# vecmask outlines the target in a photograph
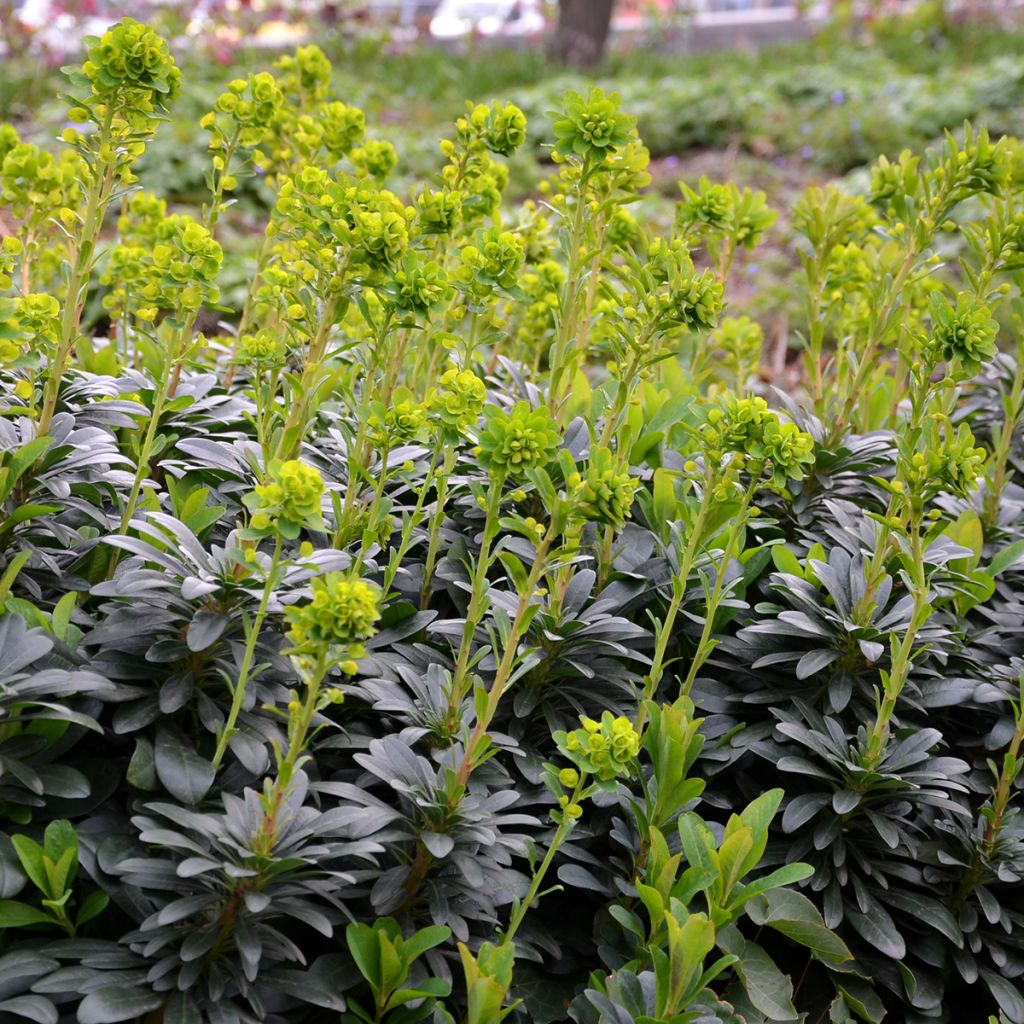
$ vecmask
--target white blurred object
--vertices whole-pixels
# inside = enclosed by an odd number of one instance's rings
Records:
[[[430,24],[431,35],[439,39],[456,39],[473,34],[493,38],[518,38],[534,36],[543,32],[546,26],[541,0],[442,0]]]

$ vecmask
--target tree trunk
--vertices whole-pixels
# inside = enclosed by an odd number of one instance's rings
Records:
[[[588,67],[598,64],[602,58],[609,34],[614,0],[559,0],[559,21],[552,47],[553,56],[558,60],[572,67]]]

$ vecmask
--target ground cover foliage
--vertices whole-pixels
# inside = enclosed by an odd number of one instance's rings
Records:
[[[681,183],[671,231],[658,236],[630,207],[649,183],[649,154],[618,95],[568,92],[545,117],[559,176],[528,202],[503,204],[508,160],[529,141],[527,117],[512,103],[469,104],[446,138],[430,177],[390,190],[398,154],[331,85],[331,65],[314,45],[226,85],[201,123],[209,143],[206,198],[188,213],[167,207],[151,163],[145,181],[135,171],[181,91],[181,75],[164,41],[130,19],[89,44],[87,61],[68,72],[63,149],[49,152],[0,127],[0,188],[13,232],[0,248],[0,502],[0,1022],[575,1021],[579,1023],[1024,1020],[1023,824],[1016,799],[1022,742],[1020,419],[1024,410],[1020,283],[1024,259],[1024,147],[967,124],[926,152],[877,161],[864,195],[813,187],[793,207],[805,383],[793,396],[764,388],[758,375],[763,336],[757,320],[729,315],[730,272],[776,217],[760,193],[708,180]],[[254,174],[276,197],[240,302],[221,305],[221,215]],[[82,330],[90,303],[104,310],[105,333]]]

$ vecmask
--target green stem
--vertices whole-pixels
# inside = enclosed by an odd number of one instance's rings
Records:
[[[60,336],[53,359],[49,366],[43,392],[43,401],[36,436],[44,436],[48,434],[56,408],[60,383],[79,332],[82,312],[85,303],[97,237],[109,199],[115,172],[115,164],[111,162],[106,164],[102,174],[94,167],[89,188],[81,235],[70,274],[62,312]],[[108,145],[115,105],[111,100],[100,132],[98,152]]]
[[[499,521],[504,482],[504,476],[498,476],[492,479],[488,500],[481,547],[476,560],[471,586],[471,593],[455,667],[452,676],[449,697],[449,721],[454,723],[460,705],[466,693],[470,659],[475,633],[487,609],[488,574],[491,564],[490,549],[499,532]]]
[[[908,678],[912,665],[914,643],[921,627],[928,617],[928,588],[925,576],[923,545],[922,547],[920,512],[912,516],[910,524],[911,558],[911,578],[913,593],[913,602],[910,620],[883,688],[874,725],[869,734],[863,761],[864,767],[874,769],[882,759],[888,735],[889,726],[903,688]]]
[[[709,477],[705,482],[705,486],[697,516],[692,526],[679,568],[673,578],[673,596],[658,629],[655,650],[650,669],[644,680],[644,697],[640,704],[635,728],[642,737],[646,721],[647,708],[646,702],[653,699],[662,679],[668,646],[673,634],[674,624],[685,597],[687,584],[703,539],[706,522],[712,503],[712,485]]]
[[[439,552],[441,540],[441,529],[444,518],[448,484],[457,456],[456,446],[448,444],[445,448],[444,460],[441,472],[436,478],[437,494],[434,510],[431,517],[428,545],[424,566],[420,597],[420,610],[425,610],[429,605],[432,579]]]
[[[266,617],[270,599],[276,583],[284,539],[278,534],[275,540],[275,547],[256,615],[249,628],[246,645],[238,677],[232,695],[232,703],[226,723],[219,737],[213,760],[215,770],[221,764],[229,743],[236,731],[237,721],[244,703],[245,694],[257,642],[264,621]]]
[[[494,717],[514,667],[527,613],[534,597],[535,592],[546,567],[547,554],[556,537],[553,527],[549,527],[548,532],[537,548],[533,565],[520,596],[506,645],[494,679],[488,692],[483,714],[478,717],[465,748],[456,776],[457,785],[464,790],[469,777],[478,762],[478,749],[485,741],[487,731]]]
[[[742,498],[733,524],[730,530],[720,564],[717,566],[715,584],[706,609],[702,633],[681,689],[682,695],[689,695],[698,672],[709,654],[708,645],[714,628],[714,624],[724,591],[725,579],[729,564],[736,556],[736,551],[741,533],[746,523],[748,507],[760,482],[760,471],[752,475],[751,481]]]
[[[530,886],[511,919],[503,941],[511,942],[537,897],[539,890],[556,854],[572,832],[576,820],[563,811],[562,818],[543,859],[532,879]],[[584,779],[581,775],[569,803],[577,804],[581,797]]]
[[[563,378],[569,359],[571,348],[576,338],[579,313],[578,304],[582,252],[588,226],[586,219],[587,204],[586,189],[590,173],[590,155],[584,158],[580,171],[580,178],[567,255],[567,270],[558,335],[551,349],[549,392],[549,407],[554,415],[559,415],[562,405]]]

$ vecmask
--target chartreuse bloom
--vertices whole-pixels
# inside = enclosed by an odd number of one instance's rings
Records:
[[[393,273],[391,282],[382,289],[398,310],[424,317],[448,300],[452,291],[443,268],[436,261],[423,261],[411,253],[407,253],[401,265]]]
[[[453,231],[461,219],[462,197],[461,192],[447,188],[436,190],[427,188],[417,197],[416,204],[417,213],[416,226],[422,234],[447,234]]]
[[[633,760],[637,757],[640,747],[640,738],[631,720],[623,716],[615,716],[606,710],[599,721],[581,715],[582,728],[567,733],[555,732],[554,738],[561,751],[581,771],[594,776],[601,782],[608,783],[630,774]],[[560,781],[569,782],[568,775]]]
[[[487,393],[485,383],[470,370],[458,370],[453,368],[448,370],[441,376],[436,389],[431,394],[429,400],[430,412],[441,420],[442,425],[452,431],[461,432],[471,427],[475,424],[483,410],[487,399]]]
[[[727,317],[722,319],[713,337],[718,347],[722,352],[730,369],[737,373],[757,366],[761,356],[764,339],[763,331],[760,325],[748,316],[744,315],[739,317]]]
[[[386,448],[410,442],[423,434],[426,428],[429,410],[426,404],[415,400],[408,388],[400,387],[394,390],[387,406],[380,402],[372,402],[367,421],[376,443]]]
[[[532,408],[526,400],[516,404],[508,413],[496,406],[489,406],[485,411],[486,422],[479,436],[477,454],[480,464],[493,473],[523,478],[531,470],[545,467],[551,460],[560,442],[559,430],[547,407]]]
[[[20,240],[14,236],[5,236],[0,243],[0,291],[4,291],[10,288],[12,284],[12,274],[16,261],[23,253],[23,246]]]
[[[987,455],[984,448],[975,447],[975,437],[967,424],[961,424],[954,433],[947,421],[943,426],[938,419],[932,421],[927,432],[928,443],[923,451],[916,451],[902,464],[901,473],[911,494],[922,500],[929,500],[941,491],[947,490],[963,498],[968,497],[982,471]]]
[[[620,531],[631,513],[635,492],[639,481],[630,475],[628,465],[618,458],[608,448],[600,447],[592,453],[585,472],[572,474],[568,482],[573,489],[574,511],[576,517],[596,524],[609,526]]]
[[[342,668],[351,674],[356,670],[352,661],[365,655],[364,642],[373,636],[380,616],[381,591],[379,587],[366,581],[339,573],[328,573],[311,580],[312,597],[308,602],[285,608],[285,614],[290,624],[288,634],[296,654],[328,655],[343,658]]]
[[[933,344],[938,357],[950,362],[958,360],[966,374],[975,375],[983,364],[995,356],[997,349],[995,340],[998,330],[998,322],[992,318],[989,308],[969,293],[961,292],[957,297],[955,306],[937,298],[933,300]]]
[[[525,142],[527,121],[523,111],[514,104],[495,101],[491,105],[467,103],[467,114],[456,121],[456,127],[463,144],[471,144],[477,141],[490,151],[505,156],[511,155]]]
[[[710,182],[705,176],[698,181],[698,189],[695,191],[683,182],[678,183],[684,199],[678,207],[677,218],[682,224],[702,224],[712,227],[725,227],[729,222],[733,209],[733,195],[728,185]]]
[[[332,68],[331,62],[319,46],[314,43],[297,47],[294,55],[283,55],[275,63],[275,67],[282,72],[281,79],[282,87],[289,93],[298,94],[303,100],[324,100],[329,93]]]
[[[169,52],[167,44],[153,29],[130,18],[124,18],[104,34],[101,39],[92,39],[87,58],[80,71],[91,81],[94,96],[107,103],[117,95],[123,102],[129,98],[124,95],[125,89],[149,94],[155,98],[170,101],[176,97],[181,81],[181,74]]]
[[[752,471],[760,472],[770,468],[772,486],[782,488],[787,480],[800,480],[805,474],[805,467],[814,463],[814,439],[794,424],[780,419],[761,397],[739,398],[730,395],[722,405],[709,410],[706,423],[702,429],[702,438],[709,457],[719,459],[730,452],[744,457]]]
[[[942,444],[932,453],[932,462],[935,475],[956,495],[965,498],[969,495],[984,466],[987,456],[986,449],[975,446],[975,439],[969,425],[961,423],[955,435],[945,437]]]
[[[386,178],[396,168],[398,161],[397,152],[393,144],[387,140],[368,139],[358,148],[351,151],[351,159],[360,175],[372,177],[379,180]]]
[[[263,328],[253,333],[248,333],[239,338],[238,351],[240,361],[260,367],[282,365],[286,354],[286,348],[282,334],[269,328]]]
[[[599,163],[630,141],[635,131],[636,117],[619,112],[620,97],[617,93],[605,94],[602,89],[594,87],[586,99],[574,90],[565,94],[563,111],[557,115],[552,127],[556,141],[554,149],[555,157],[564,160],[573,156]]]
[[[475,279],[486,287],[500,286],[507,289],[515,284],[525,256],[522,240],[512,232],[491,228],[477,237],[477,244],[464,247],[460,254],[464,269],[464,275],[470,279]]]
[[[321,499],[326,487],[319,470],[298,460],[291,460],[283,462],[270,462],[266,482],[256,485],[253,493],[242,500],[252,514],[250,525],[251,529],[260,532],[278,531],[286,539],[295,539],[303,529],[323,531],[324,523],[321,507]]]

